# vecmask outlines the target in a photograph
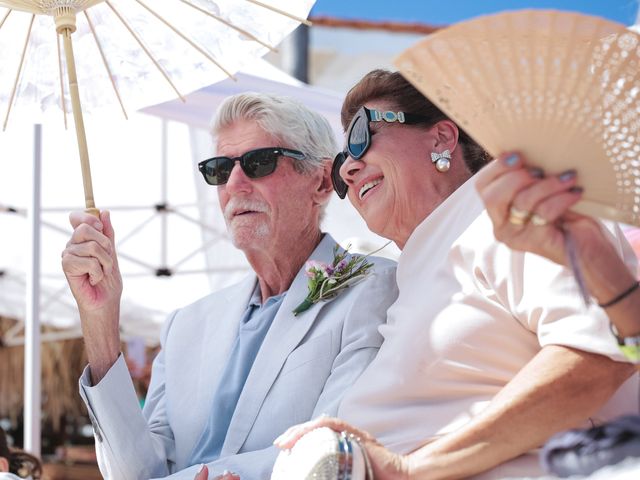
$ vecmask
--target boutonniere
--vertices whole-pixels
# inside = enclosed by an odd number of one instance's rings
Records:
[[[309,279],[308,287],[309,293],[302,303],[293,310],[295,316],[309,309],[314,304],[322,300],[327,300],[336,296],[344,289],[358,282],[368,275],[373,265],[367,261],[367,256],[352,255],[350,259],[346,258],[349,247],[340,254],[338,244],[333,251],[334,257],[331,264],[311,260],[306,263],[306,274]]]

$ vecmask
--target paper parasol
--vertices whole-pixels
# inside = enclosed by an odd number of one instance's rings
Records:
[[[3,130],[13,116],[21,115],[35,122],[57,110],[66,123],[67,112],[73,111],[82,168],[86,207],[95,213],[87,145],[85,136],[82,109],[108,114],[115,108],[121,113],[178,97],[231,75],[251,59],[261,56],[304,20],[314,0],[111,0],[0,0],[0,108],[4,110]]]
[[[494,156],[504,152],[517,150],[525,154],[531,163],[551,174],[574,168],[578,171],[579,184],[584,187],[584,199],[575,207],[576,211],[640,226],[640,37],[622,25],[596,17],[559,11],[525,10],[481,17],[440,30],[403,52],[394,62],[402,74]]]

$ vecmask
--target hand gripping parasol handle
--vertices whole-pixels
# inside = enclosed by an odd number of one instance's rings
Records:
[[[66,27],[61,33],[63,40],[68,76],[69,90],[71,98],[72,106],[81,166],[85,201],[86,212],[98,217],[100,212],[95,206],[87,142],[79,94],[78,84],[71,38],[72,30]]]

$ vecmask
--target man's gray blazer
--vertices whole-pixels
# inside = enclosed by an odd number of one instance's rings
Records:
[[[300,315],[294,316],[291,311],[306,297],[308,280],[303,269],[296,276],[261,346],[236,407],[219,459],[209,465],[210,479],[227,469],[239,474],[243,480],[268,479],[278,451],[272,444],[275,438],[289,427],[324,413],[334,415],[346,389],[351,386],[375,356],[382,340],[377,327],[385,321],[387,309],[397,297],[394,262],[373,257],[373,273],[363,281],[343,291],[334,299],[316,304]],[[88,368],[80,380],[80,391],[93,422],[100,469],[105,478],[116,480],[142,480],[177,473],[171,477],[192,480],[199,468],[188,464],[193,449],[203,430],[211,413],[211,401],[237,333],[239,323],[258,279],[253,274],[244,281],[215,293],[173,313],[164,326],[161,343],[163,347],[154,362],[151,383],[143,411],[139,406],[126,364],[121,356],[97,386],[91,386]],[[328,263],[332,262],[335,240],[326,235],[309,258]]]

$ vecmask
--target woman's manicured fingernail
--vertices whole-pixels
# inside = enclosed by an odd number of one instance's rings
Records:
[[[534,168],[530,168],[529,171],[530,175],[534,178],[540,179],[544,178],[544,172],[541,168],[533,167]]]
[[[519,160],[520,159],[518,155],[514,153],[515,154],[511,154],[504,159],[504,161],[507,166],[513,166],[517,164]]]
[[[583,187],[579,186],[574,186],[567,190],[571,193],[573,193],[578,194],[583,192]]]
[[[577,176],[577,172],[574,170],[568,170],[559,175],[558,178],[561,182],[567,182],[572,180]]]

